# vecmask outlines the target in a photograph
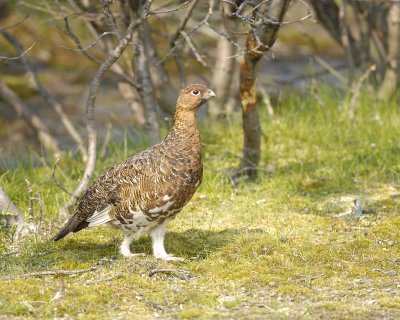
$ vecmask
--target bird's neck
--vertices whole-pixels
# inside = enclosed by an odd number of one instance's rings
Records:
[[[173,129],[172,127],[171,133],[186,140],[187,139],[191,144],[195,144],[200,143],[200,135],[197,126],[197,117],[195,111],[183,110],[179,110],[178,107],[174,117]]]

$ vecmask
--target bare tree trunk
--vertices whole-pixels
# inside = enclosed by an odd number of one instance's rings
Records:
[[[229,97],[232,92],[229,88],[232,88],[232,80],[235,62],[235,59],[231,58],[227,58],[234,54],[234,47],[227,39],[223,37],[219,37],[216,52],[216,56],[213,75],[212,84],[212,88],[217,94],[216,98],[211,100],[208,104],[208,114],[210,118],[214,120],[216,119],[226,112],[226,105]]]
[[[157,110],[159,107],[153,91],[146,51],[144,41],[143,28],[140,28],[138,34],[138,43],[136,44],[135,57],[135,64],[137,79],[139,86],[138,90],[144,107],[145,118],[146,122],[144,127],[150,143],[152,145],[157,144],[160,140],[160,128],[157,114]]]
[[[53,152],[58,156],[60,154],[60,150],[59,145],[56,139],[52,137],[47,126],[37,115],[33,114],[29,108],[4,82],[0,81],[0,96],[9,104],[13,107],[17,114],[23,117],[27,122],[37,133],[38,139],[43,145],[47,149]]]
[[[257,174],[257,168],[260,158],[260,149],[261,133],[257,100],[256,85],[256,67],[259,60],[272,46],[275,42],[281,21],[289,6],[290,0],[274,0],[271,4],[266,13],[261,13],[267,16],[265,22],[261,24],[250,32],[247,38],[246,49],[246,53],[240,67],[240,96],[242,104],[242,112],[244,136],[243,157],[238,173],[247,175],[251,178],[256,178]]]
[[[383,98],[388,96],[392,96],[396,91],[399,85],[400,81],[400,4],[397,2],[392,4],[389,11],[388,20],[388,46],[387,65],[383,82],[379,88],[378,97]]]
[[[24,223],[24,216],[20,211],[13,203],[7,195],[4,190],[2,186],[0,184],[0,214],[1,212],[5,212],[12,213],[9,215],[5,215],[6,225],[6,226],[10,226],[22,224]]]

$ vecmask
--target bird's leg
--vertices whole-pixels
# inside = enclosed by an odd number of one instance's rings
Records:
[[[144,254],[140,253],[132,253],[130,250],[130,245],[134,239],[138,238],[137,237],[135,233],[125,233],[124,236],[123,240],[120,246],[120,250],[121,254],[125,257],[131,257],[144,256]]]
[[[153,254],[156,258],[168,261],[184,261],[184,259],[183,258],[175,257],[166,253],[164,246],[164,241],[166,230],[167,221],[164,221],[162,224],[158,225],[152,229],[151,229],[149,233],[151,237],[152,241]]]

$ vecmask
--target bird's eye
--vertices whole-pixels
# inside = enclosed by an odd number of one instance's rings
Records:
[[[197,96],[200,92],[197,90],[193,90],[191,93],[192,95]]]

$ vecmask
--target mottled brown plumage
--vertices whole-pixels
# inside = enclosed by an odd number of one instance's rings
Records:
[[[199,132],[197,128],[196,112],[200,106],[210,98],[215,96],[214,92],[201,85],[196,84],[188,86],[180,92],[177,102],[173,128],[162,142],[148,149],[143,151],[110,169],[97,179],[78,201],[76,212],[55,237],[55,241],[61,239],[71,232],[76,232],[84,228],[96,226],[109,222],[122,229],[125,234],[124,240],[121,246],[121,253],[126,256],[135,256],[130,251],[129,246],[131,241],[148,232],[152,238],[154,255],[158,258],[170,260],[175,258],[165,252],[163,244],[166,224],[171,219],[180,211],[193,195],[200,184],[202,179],[201,144]]]

